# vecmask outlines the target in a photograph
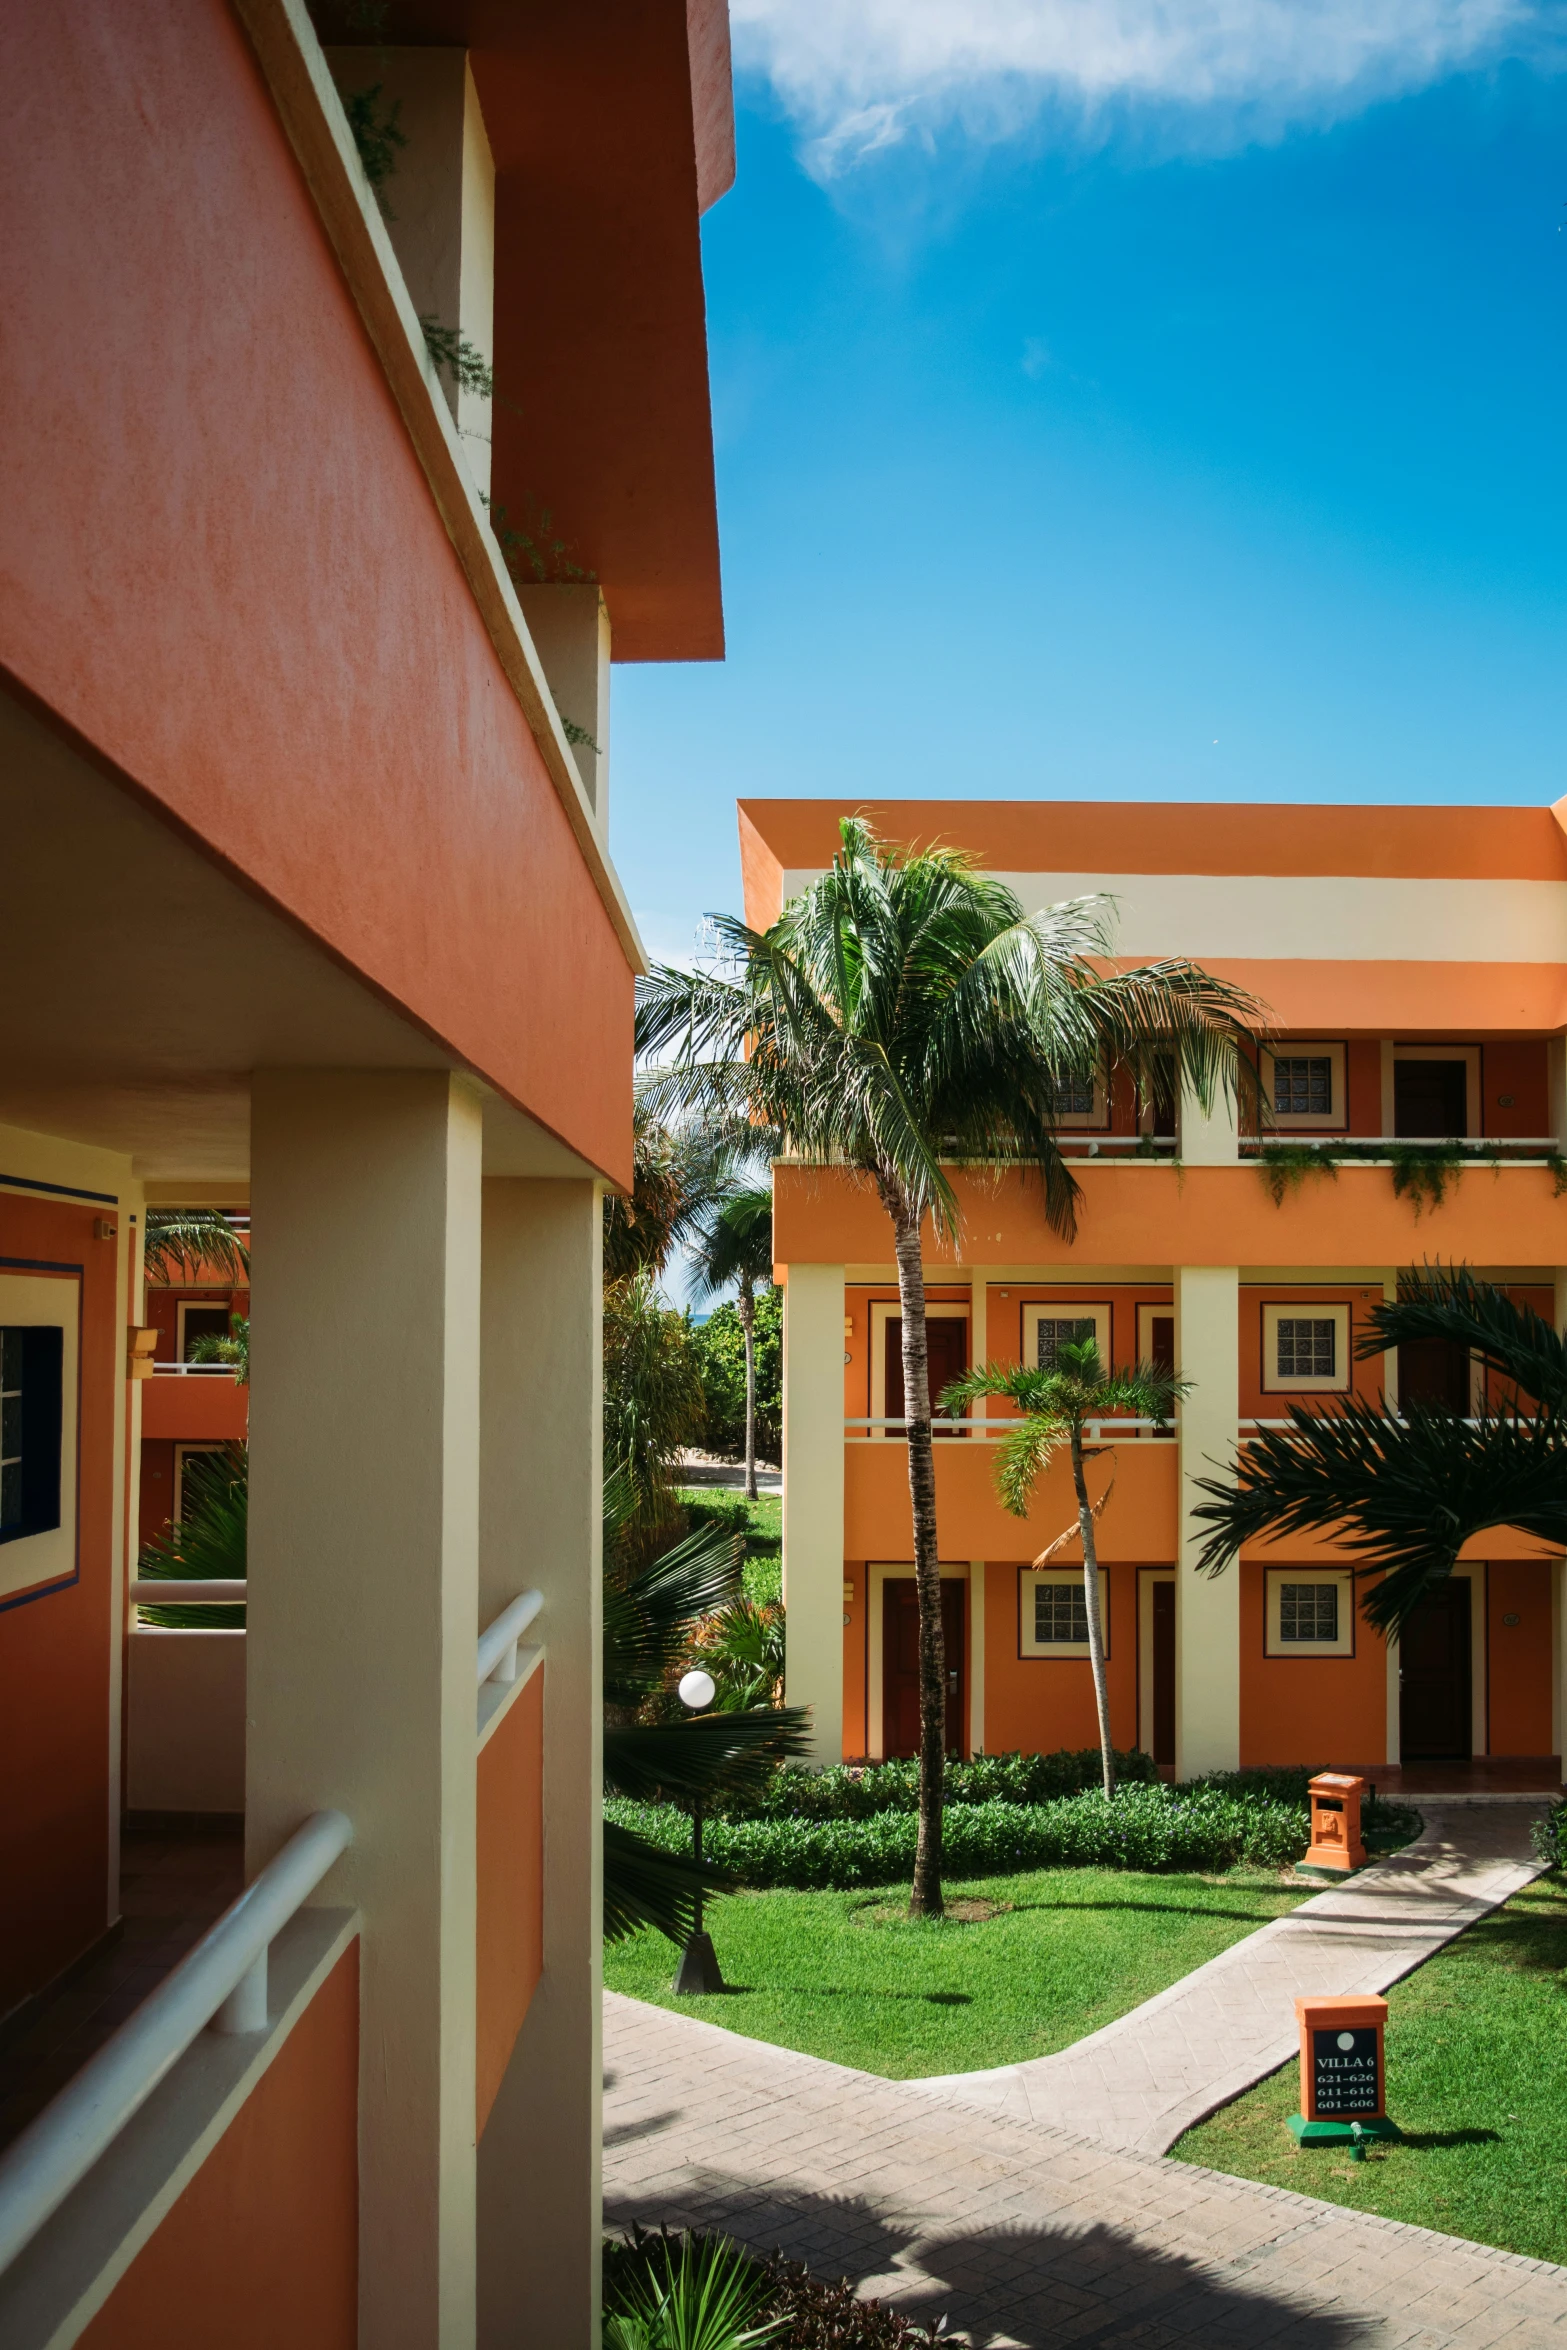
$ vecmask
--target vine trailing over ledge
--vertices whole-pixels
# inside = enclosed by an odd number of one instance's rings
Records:
[[[1342,1164],[1381,1164],[1389,1166],[1395,1196],[1411,1201],[1417,1222],[1426,1209],[1440,1207],[1467,1167],[1484,1166],[1496,1173],[1505,1162],[1498,1142],[1478,1140],[1471,1144],[1455,1141],[1444,1144],[1385,1142],[1361,1144],[1345,1141],[1318,1144],[1290,1141],[1262,1142],[1252,1162],[1276,1207],[1300,1190],[1308,1178],[1336,1178]],[[1555,1148],[1540,1153],[1545,1168],[1553,1178],[1553,1197],[1567,1196],[1567,1154]]]
[[[1262,1145],[1257,1162],[1259,1172],[1275,1206],[1282,1206],[1285,1197],[1300,1191],[1308,1177],[1329,1177],[1336,1182],[1338,1171],[1336,1160],[1317,1145],[1287,1142],[1272,1142]]]

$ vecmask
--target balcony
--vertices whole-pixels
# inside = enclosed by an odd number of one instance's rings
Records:
[[[1013,1518],[997,1499],[994,1486],[995,1448],[1010,1423],[992,1421],[938,1422],[935,1455],[938,1521],[942,1554],[948,1558],[1030,1558],[1077,1519],[1069,1460],[1060,1453],[1041,1477],[1028,1520]],[[1178,1449],[1174,1429],[1145,1421],[1103,1421],[1091,1425],[1090,1493],[1097,1499],[1113,1470],[1116,1498],[1101,1522],[1098,1539],[1102,1559],[1161,1560],[1175,1556]],[[896,1559],[913,1555],[904,1422],[849,1420],[845,1422],[844,1556],[851,1558]]]

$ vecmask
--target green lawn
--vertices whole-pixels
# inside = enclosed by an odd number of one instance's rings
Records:
[[[741,2033],[895,2079],[979,2069],[1052,2053],[1118,2017],[1316,1889],[1269,1873],[1241,1870],[1211,1877],[1068,1868],[950,1885],[949,1898],[1006,1905],[981,1922],[911,1922],[895,1894],[774,1891],[733,1895],[712,1904],[708,1920],[730,1992],[676,2001],[670,1988],[677,1954],[666,1938],[648,1931],[605,1952],[605,1979],[613,1989],[713,2021]]]
[[[1471,1928],[1390,1993],[1386,2049],[1388,2111],[1406,2136],[1354,2165],[1334,2148],[1297,2150],[1284,2122],[1298,2107],[1298,2066],[1292,2064],[1183,2137],[1173,2152],[1182,2159],[1538,2258],[1567,2264],[1567,1887],[1558,1877],[1539,1880],[1499,1911]]]
[[[693,1520],[715,1521],[746,1533],[746,1553],[743,1576],[746,1596],[758,1606],[774,1604],[781,1598],[781,1493],[761,1493],[755,1502],[747,1502],[742,1491],[728,1488],[683,1488],[678,1496],[691,1513]]]

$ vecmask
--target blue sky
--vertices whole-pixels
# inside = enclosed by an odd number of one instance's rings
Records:
[[[739,178],[704,229],[729,658],[725,664],[615,672],[614,853],[651,952],[685,957],[703,911],[738,905],[735,797],[780,794],[1539,802],[1567,794],[1567,83],[1560,17],[1511,0],[1094,0],[737,0]]]

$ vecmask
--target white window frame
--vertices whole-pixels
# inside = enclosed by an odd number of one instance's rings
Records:
[[[1093,1322],[1095,1342],[1107,1370],[1112,1364],[1111,1344],[1113,1324],[1112,1307],[1108,1301],[1056,1299],[1026,1301],[1022,1307],[1021,1334],[1021,1361],[1029,1369],[1038,1368],[1037,1333],[1041,1320]]]
[[[1351,1571],[1307,1565],[1287,1566],[1268,1565],[1265,1570],[1265,1654],[1268,1658],[1301,1659],[1354,1656],[1355,1652],[1355,1594]],[[1339,1587],[1338,1637],[1330,1642],[1284,1641],[1281,1630],[1282,1588],[1285,1583],[1329,1583]]]
[[[1347,1131],[1347,1060],[1345,1043],[1328,1040],[1300,1040],[1279,1038],[1273,1047],[1262,1047],[1260,1073],[1262,1088],[1270,1113],[1263,1123],[1263,1132]],[[1299,1113],[1283,1117],[1272,1111],[1275,1088],[1273,1067],[1277,1058],[1300,1058],[1328,1058],[1331,1063],[1331,1110],[1327,1113]]]
[[[1345,1301],[1304,1301],[1265,1303],[1262,1309],[1262,1388],[1265,1393],[1349,1392],[1351,1384],[1351,1306]],[[1283,1319],[1333,1320],[1336,1324],[1335,1355],[1337,1369],[1334,1376],[1280,1376],[1277,1369],[1279,1322]]]
[[[901,1319],[901,1304],[896,1300],[872,1300],[870,1306],[869,1326],[871,1354],[870,1367],[870,1417],[873,1421],[886,1419],[886,1327],[890,1319]],[[969,1321],[970,1306],[962,1301],[927,1302],[926,1321],[939,1318],[958,1318]],[[885,1427],[873,1427],[866,1432],[873,1439],[904,1441],[903,1436]],[[933,1412],[937,1400],[932,1397]],[[972,1340],[969,1349],[972,1360]]]
[[[1394,1040],[1391,1057],[1390,1083],[1393,1089],[1388,1109],[1388,1133],[1391,1138],[1395,1122],[1396,1086],[1396,1064],[1400,1061],[1464,1061],[1466,1069],[1466,1136],[1458,1139],[1478,1139],[1485,1134],[1482,1093],[1481,1048],[1477,1045],[1451,1044],[1405,1044]]]
[[[1141,1751],[1152,1756],[1154,1743],[1154,1647],[1153,1586],[1157,1583],[1176,1584],[1178,1575],[1173,1567],[1139,1567],[1137,1575],[1138,1642],[1138,1744]]]
[[[1019,1569],[1018,1623],[1019,1655],[1021,1659],[1074,1660],[1089,1663],[1088,1642],[1039,1642],[1034,1635],[1035,1591],[1040,1584],[1071,1584],[1081,1593],[1083,1586],[1083,1569],[1069,1565],[1057,1567]],[[1098,1569],[1101,1623],[1106,1659],[1111,1655],[1111,1623],[1108,1570]]]
[[[223,1312],[227,1320],[231,1325],[233,1310],[231,1292],[224,1291],[181,1297],[176,1304],[176,1361],[183,1365],[186,1361],[186,1322],[188,1313],[193,1310],[205,1313]]]
[[[60,1327],[63,1333],[61,1418],[60,1517],[58,1525],[0,1544],[0,1599],[46,1584],[75,1580],[77,1574],[79,1379],[81,1276],[10,1268],[0,1274],[0,1323]]]
[[[173,1504],[171,1515],[173,1522],[178,1523],[183,1519],[184,1496],[184,1480],[187,1463],[193,1457],[210,1457],[223,1454],[228,1448],[223,1442],[209,1440],[177,1441],[174,1447]]]

